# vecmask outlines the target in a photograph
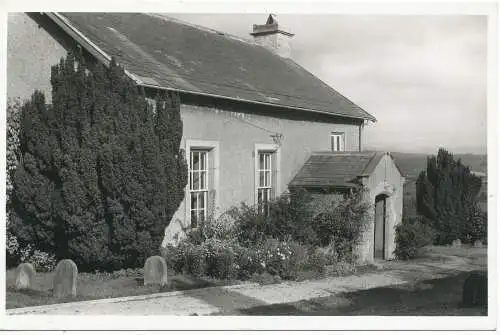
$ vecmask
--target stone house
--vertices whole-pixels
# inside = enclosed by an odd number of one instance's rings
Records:
[[[212,213],[216,216],[232,206],[244,202],[251,204],[261,203],[303,183],[305,187],[327,186],[334,190],[360,184],[368,188],[367,198],[374,206],[379,221],[374,220],[361,248],[364,260],[372,260],[375,253],[389,259],[392,255],[395,225],[401,220],[403,179],[391,156],[385,153],[363,152],[363,127],[374,117],[317,78],[290,58],[290,41],[294,35],[282,27],[274,16],[270,15],[264,25],[253,25],[252,40],[246,40],[217,31],[184,23],[161,15],[138,13],[26,13],[16,24],[24,25],[23,35],[8,34],[9,51],[19,43],[26,44],[30,54],[21,56],[9,54],[8,68],[28,59],[17,73],[8,75],[8,95],[24,90],[28,96],[35,88],[50,93],[50,66],[58,62],[71,49],[79,48],[89,60],[107,64],[113,56],[125,68],[126,72],[152,99],[159,90],[177,91],[181,98],[181,116],[184,124],[182,146],[185,150],[189,168],[189,182],[186,188],[186,197],[165,232],[165,243],[175,243],[187,228],[196,226],[196,222]],[[311,185],[307,184],[316,173],[319,177]]]

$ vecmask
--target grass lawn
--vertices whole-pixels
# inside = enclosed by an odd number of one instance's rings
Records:
[[[295,303],[271,305],[230,312],[231,315],[303,315],[312,316],[316,315],[331,316],[362,315],[371,315],[394,316],[398,315],[429,316],[443,316],[447,315],[470,316],[487,316],[487,308],[476,307],[472,308],[465,308],[461,306],[462,292],[462,286],[469,272],[461,272],[444,278],[422,281],[415,285],[401,285],[390,287],[384,287],[339,294],[334,296],[309,300],[300,301]]]
[[[16,291],[14,288],[15,278],[15,269],[11,269],[7,271],[6,282],[7,289],[6,294],[6,309],[31,306],[44,305],[74,301],[91,300],[129,296],[143,295],[164,292],[185,290],[213,286],[220,286],[234,284],[235,282],[206,279],[200,279],[178,274],[168,277],[168,286],[163,288],[158,285],[153,285],[143,286],[143,277],[137,277],[123,276],[116,278],[103,278],[102,274],[79,273],[77,283],[77,294],[76,298],[57,299],[52,296],[52,287],[53,273],[37,273],[33,290]]]

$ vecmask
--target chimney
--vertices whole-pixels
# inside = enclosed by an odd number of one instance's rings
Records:
[[[254,38],[255,43],[263,46],[269,49],[277,54],[282,57],[289,58],[291,57],[291,52],[290,41],[294,34],[290,33],[283,27],[278,24],[277,18],[275,14],[270,14],[268,18],[266,23],[262,25],[253,24],[253,31],[251,34]]]

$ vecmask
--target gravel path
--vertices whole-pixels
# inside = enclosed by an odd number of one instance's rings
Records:
[[[430,261],[409,263],[388,262],[382,265],[383,270],[375,273],[370,273],[302,282],[291,282],[262,286],[255,284],[247,284],[234,286],[205,288],[201,289],[178,292],[161,293],[152,295],[100,300],[13,309],[6,310],[8,315],[36,314],[105,315],[160,315],[206,315],[271,304],[296,302],[300,300],[326,297],[340,293],[392,285],[406,284],[416,280],[431,279],[444,276],[451,271],[468,271],[482,268],[476,264],[472,264],[459,257],[450,257],[449,261],[443,262],[434,262]]]

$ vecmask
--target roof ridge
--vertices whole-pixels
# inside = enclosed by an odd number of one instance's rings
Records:
[[[180,24],[200,30],[208,32],[225,37],[229,38],[248,44],[255,46],[262,46],[257,44],[252,40],[248,39],[222,31],[196,24],[185,21],[184,20],[172,17],[167,14],[159,13],[139,13],[144,14],[153,17],[167,21],[171,21]]]

